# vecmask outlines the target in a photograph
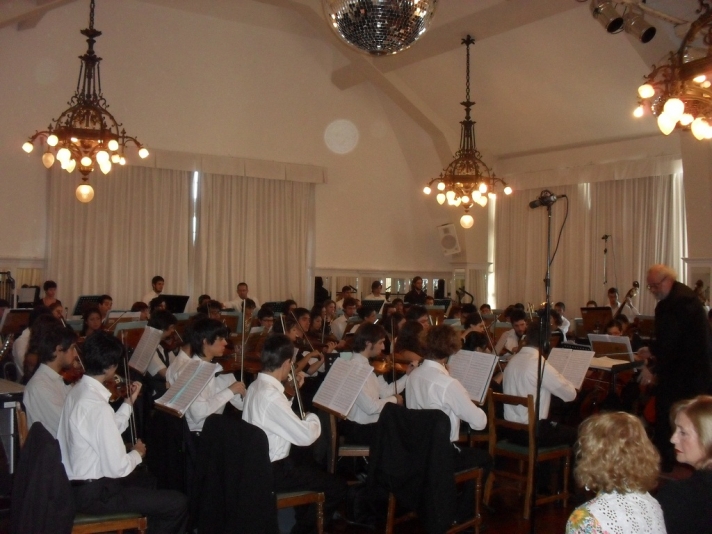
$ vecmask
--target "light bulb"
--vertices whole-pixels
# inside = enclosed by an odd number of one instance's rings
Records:
[[[116,151],[119,147],[119,143],[115,140],[113,139],[109,141],[108,146],[108,148],[112,151]]]
[[[691,131],[695,138],[699,140],[704,139],[707,127],[706,121],[702,118],[696,118],[691,125]]]
[[[441,205],[445,202],[446,198],[444,194],[443,193],[439,193],[436,197],[437,202]]]
[[[145,148],[141,148],[138,153],[138,154],[141,159],[145,159],[149,155],[149,151]]]
[[[70,139],[72,143],[78,144],[79,141],[78,138],[74,137],[71,137]]]
[[[80,162],[81,166],[86,167],[91,167],[92,165],[92,160],[90,157],[86,156],[85,156],[81,158]]]
[[[71,152],[66,148],[62,148],[57,152],[56,159],[63,163],[65,163],[70,160],[71,156]]]
[[[693,121],[694,119],[693,115],[692,115],[688,113],[682,113],[684,114],[680,117],[679,121],[681,125],[686,126],[690,125]]]
[[[107,151],[102,150],[98,152],[97,152],[95,158],[96,156],[96,161],[100,164],[101,164],[105,162],[109,162],[110,157]]]
[[[439,182],[437,186],[437,188],[439,191],[443,191],[445,188],[445,184],[443,182]]]
[[[42,155],[42,161],[45,167],[48,169],[52,166],[55,160],[55,156],[50,151],[46,152]]]
[[[487,184],[483,182],[482,184],[481,182],[478,188],[478,189],[481,194],[485,194],[486,193],[488,188]]]
[[[454,191],[450,190],[446,192],[446,197],[450,202],[454,201],[456,194]]]
[[[480,198],[482,194],[478,191],[480,190],[474,190],[472,194],[472,200],[475,202],[477,202],[479,198]]]
[[[461,197],[460,199],[459,197],[455,199],[453,204],[455,207],[459,207],[461,203]]]
[[[468,229],[472,227],[474,223],[474,221],[473,217],[469,214],[466,214],[461,217],[460,222],[461,226],[466,229]]]
[[[34,147],[33,144],[28,141],[29,142],[25,142],[22,146],[22,149],[28,154],[32,152]]]
[[[119,163],[121,156],[118,154],[112,154],[110,159],[112,163]]]
[[[496,197],[496,193],[492,192],[490,192],[486,195],[491,199],[495,199]]]
[[[511,187],[510,186],[506,186],[504,189],[505,196],[506,195],[510,195],[512,192],[513,191]]]
[[[693,78],[693,81],[700,84],[706,80],[706,76],[703,74]]]
[[[463,204],[469,204],[470,202],[470,198],[466,195],[462,197],[461,200]]]
[[[424,194],[428,195],[431,194],[432,189],[428,186],[425,186],[423,190]]]
[[[56,146],[58,143],[58,137],[54,134],[52,134],[48,136],[47,140],[47,144],[50,146]]]
[[[643,116],[644,114],[644,108],[642,105],[638,105],[640,106],[636,107],[633,113],[633,116],[639,118]]]
[[[701,85],[701,87],[706,89],[712,86],[712,83],[708,80],[706,81],[704,81]]]
[[[126,164],[126,160],[124,156],[121,156],[119,160],[119,164],[123,166],[124,165]]]
[[[642,84],[638,89],[638,93],[641,98],[646,99],[651,97],[655,94],[655,90],[652,85],[648,84]]]
[[[668,135],[674,130],[677,120],[672,118],[665,113],[661,113],[658,117],[657,121],[659,128],[663,134]]]
[[[107,161],[100,163],[99,164],[100,169],[104,174],[108,174],[111,170],[112,166],[111,162],[108,159]]]
[[[663,110],[665,114],[669,115],[671,119],[673,119],[677,122],[684,112],[685,106],[683,101],[677,98],[670,98],[665,102]]]
[[[712,139],[712,124],[711,126],[708,122],[704,134],[704,138],[707,139]]]
[[[69,173],[73,172],[73,171],[76,167],[76,162],[74,159],[70,159],[63,168]]]
[[[76,197],[80,202],[87,203],[91,201],[94,197],[94,191],[92,187],[87,184],[80,184],[77,188],[75,193]]]
[[[483,196],[482,195],[478,201],[478,204],[483,207],[484,207],[487,205],[488,201],[488,197],[484,195]]]

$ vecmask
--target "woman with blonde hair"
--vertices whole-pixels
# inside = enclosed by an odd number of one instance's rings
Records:
[[[712,396],[702,395],[695,398],[679,402],[673,406],[670,417],[674,432],[671,441],[675,447],[676,461],[693,466],[696,470],[688,479],[667,482],[656,495],[663,511],[668,534],[696,532],[710,532],[712,528]]]
[[[632,415],[622,412],[612,412],[592,416],[584,421],[579,428],[579,436],[576,446],[576,460],[575,477],[578,484],[597,494],[594,498],[580,506],[571,514],[566,527],[566,534],[592,534],[613,532],[662,534],[666,532],[661,506],[648,492],[656,486],[659,472],[660,455],[648,438],[640,421]]]

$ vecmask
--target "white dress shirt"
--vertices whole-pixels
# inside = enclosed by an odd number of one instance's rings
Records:
[[[287,457],[292,444],[299,446],[306,446],[312,444],[319,436],[321,432],[321,426],[318,417],[312,413],[306,414],[305,420],[301,420],[293,411],[290,403],[284,395],[284,387],[277,379],[270,375],[263,373],[259,373],[256,380],[249,386],[243,410],[243,420],[262,429],[268,437],[270,462],[274,462]]]
[[[179,352],[171,362],[166,372],[166,381],[169,385],[173,385],[177,380],[179,375],[183,368],[191,359],[191,357],[181,349]]]
[[[347,417],[348,420],[361,424],[367,424],[376,423],[383,408],[388,403],[396,403],[395,390],[393,384],[387,383],[382,375],[376,376],[374,372],[370,373]],[[354,353],[348,365],[370,366],[367,358],[359,353]],[[396,381],[397,392],[400,393],[404,390],[409,376],[405,375]]]
[[[159,373],[160,370],[168,368],[163,361],[166,357],[166,350],[160,345],[158,345],[147,368],[147,372],[152,376],[154,376]],[[167,351],[168,360],[170,365],[175,358],[175,353],[172,351]]]
[[[510,359],[504,371],[503,384],[503,390],[504,394],[526,397],[531,394],[536,402],[536,396],[539,352],[535,347],[524,347]],[[576,396],[576,390],[573,384],[566,379],[555,369],[550,365],[544,365],[540,404],[539,419],[546,419],[548,416],[552,393],[566,402],[573,401]],[[505,420],[528,424],[528,411],[526,406],[514,406],[505,404],[504,409]]]
[[[387,300],[385,295],[383,294],[379,295],[375,295],[371,293],[365,297],[364,300],[376,300],[385,301]]]
[[[26,354],[30,336],[30,328],[26,328],[21,334],[21,335],[14,340],[12,350],[13,359],[19,374],[17,375],[21,378],[24,374],[24,367],[23,369],[24,359]]]
[[[570,321],[563,316],[561,316],[562,324],[560,328],[564,333],[564,334],[568,335],[571,325]]]
[[[224,410],[226,403],[229,402],[239,410],[243,410],[243,399],[241,395],[236,395],[228,387],[237,381],[233,374],[220,374],[211,379],[193,403],[189,407],[185,415],[190,431],[197,432],[202,430],[206,418],[215,413],[222,414]],[[223,368],[218,364],[216,364],[220,372]],[[193,359],[200,360],[199,356],[193,356]]]
[[[459,439],[460,420],[467,422],[473,429],[478,430],[484,429],[487,423],[486,413],[473,403],[463,385],[456,379],[450,376],[445,366],[435,361],[425,359],[420,366],[411,372],[406,388],[406,406],[411,409],[438,409],[442,411],[449,417],[451,425],[450,439],[454,442]]]
[[[153,290],[148,293],[142,298],[142,302],[150,306],[151,301],[161,295]]]
[[[28,383],[24,390],[23,403],[26,407],[28,428],[38,421],[56,438],[58,430],[60,418],[66,397],[72,387],[65,384],[62,377],[46,364],[42,363]]]
[[[517,335],[514,329],[510,329],[501,335],[495,346],[495,351],[498,356],[501,352],[503,348],[505,348],[512,353],[519,345],[519,341],[520,339]]]
[[[332,334],[340,341],[343,337],[345,332],[348,319],[345,315],[341,315],[332,321],[330,325]]]
[[[127,453],[121,434],[128,426],[132,407],[125,401],[116,413],[109,404],[110,392],[95,378],[84,375],[67,396],[60,420],[57,438],[60,445],[62,460],[69,480],[86,480],[104,478],[120,478],[129,475],[142,460],[140,454],[135,450]]]
[[[238,296],[233,300],[223,303],[224,308],[231,308],[237,311],[242,311],[242,305],[243,299]],[[248,295],[247,298],[252,300],[255,304],[256,308],[254,309],[258,310],[262,307],[259,302],[255,297]]]

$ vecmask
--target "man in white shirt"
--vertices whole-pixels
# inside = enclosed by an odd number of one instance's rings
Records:
[[[562,444],[572,445],[576,439],[576,429],[562,425],[548,419],[552,394],[565,402],[573,401],[577,394],[575,386],[550,365],[544,365],[543,370],[538,427],[538,446],[550,446]],[[537,381],[539,365],[539,350],[540,334],[538,321],[534,321],[528,328],[526,334],[526,346],[510,359],[504,372],[503,383],[503,390],[504,394],[526,397],[532,394],[536,402],[537,390]],[[520,423],[528,423],[528,412],[526,406],[504,405],[504,416],[507,420]],[[528,443],[528,436],[523,434],[518,436],[511,436],[514,441],[524,444]]]
[[[356,310],[357,304],[355,298],[347,297],[344,302],[343,311],[344,313],[331,322],[331,333],[340,341],[343,339],[347,326],[348,320],[356,314]]]
[[[107,324],[109,314],[113,306],[113,300],[110,295],[104,294],[99,297],[98,307],[101,315],[102,324]]]
[[[336,301],[336,310],[342,310],[344,306],[344,301],[348,298],[352,297],[352,294],[355,293],[350,285],[347,285],[342,287],[340,299]]]
[[[111,393],[103,386],[103,381],[112,379],[123,353],[123,346],[119,340],[106,332],[100,331],[87,338],[83,351],[85,374],[68,395],[60,419],[58,435],[63,464],[72,486],[77,511],[89,514],[107,514],[131,512],[147,515],[149,532],[184,532],[187,519],[187,499],[180,492],[149,489],[149,480],[134,471],[144,458],[146,451],[145,445],[139,439],[128,454],[120,433],[128,427],[133,404],[140,390],[140,385],[134,383],[130,396],[115,414],[108,402]]]
[[[382,294],[382,284],[378,279],[371,284],[372,289],[370,294],[365,297],[364,300],[378,300],[385,301],[387,300],[386,296]]]
[[[142,301],[150,306],[151,300],[161,295],[164,287],[164,278],[158,275],[153,277],[151,282],[152,286],[152,290],[145,295],[141,300]]]
[[[492,465],[492,458],[485,450],[467,447],[458,447],[455,443],[459,438],[460,420],[468,423],[473,430],[483,430],[487,424],[487,417],[483,410],[476,406],[471,400],[464,386],[456,379],[450,376],[446,366],[447,359],[461,349],[461,341],[457,332],[450,325],[439,325],[431,327],[427,332],[425,339],[424,361],[411,373],[406,386],[406,404],[409,409],[439,409],[449,417],[451,425],[450,439],[453,444],[453,452],[455,464],[455,472],[474,467],[482,467],[485,472],[483,484]],[[462,493],[458,498],[457,517],[459,523],[472,516],[475,487],[473,482],[464,485]]]
[[[237,298],[233,300],[224,303],[222,308],[227,309],[231,308],[237,311],[242,311],[243,302],[249,297],[255,304],[255,309],[259,309],[261,307],[259,301],[253,296],[248,296],[249,289],[247,283],[241,281],[237,286],[236,290],[237,292]]]
[[[350,443],[371,445],[375,434],[376,424],[383,407],[388,403],[396,403],[403,406],[403,398],[400,394],[405,388],[408,376],[414,367],[409,366],[407,374],[399,379],[393,384],[388,384],[382,375],[377,376],[371,373],[361,389],[353,406],[347,415],[347,419],[350,423],[344,423],[340,429]],[[386,333],[384,329],[378,325],[362,323],[355,336],[353,344],[353,356],[349,362],[351,366],[370,366],[369,359],[378,356],[383,352]]]
[[[510,321],[512,328],[501,335],[495,346],[495,353],[500,356],[506,356],[516,354],[519,350],[520,342],[522,338],[527,331],[526,313],[522,310],[516,309],[510,313]]]
[[[70,388],[59,373],[64,370],[71,368],[77,359],[76,344],[77,334],[70,328],[64,327],[60,322],[46,326],[42,331],[42,337],[38,339],[37,350],[40,364],[37,370],[25,388],[23,400],[27,413],[28,424],[30,428],[34,422],[40,422],[56,439],[60,418],[65,400]]]
[[[571,325],[570,321],[564,316],[566,308],[564,302],[560,301],[554,304],[554,308],[558,311],[561,316],[562,324],[561,329],[564,333],[568,335]]]
[[[307,413],[303,421],[296,415],[284,394],[284,388],[282,384],[290,374],[292,357],[294,348],[290,340],[284,335],[271,335],[265,342],[262,350],[261,359],[263,370],[249,387],[244,405],[243,420],[262,429],[267,436],[269,444],[269,454],[273,469],[275,492],[308,491],[317,491],[325,493],[324,514],[325,522],[329,522],[338,506],[345,498],[347,487],[343,481],[310,465],[296,465],[289,456],[291,445],[308,446],[315,442],[321,432],[320,420],[315,414]],[[297,523],[291,533],[296,534],[315,532],[316,520],[316,508],[312,506],[308,508],[300,507],[295,510]]]

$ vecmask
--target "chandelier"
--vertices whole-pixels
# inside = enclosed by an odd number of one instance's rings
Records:
[[[94,53],[94,42],[102,33],[94,28],[94,17],[95,1],[91,0],[89,28],[81,30],[81,34],[87,37],[88,51],[80,57],[81,63],[79,77],[75,93],[68,103],[70,107],[61,113],[58,119],[53,119],[46,131],[36,131],[22,147],[25,152],[29,153],[33,151],[35,141],[39,139],[43,146],[42,163],[49,169],[57,160],[63,169],[71,174],[77,167],[82,176],[82,183],[77,187],[76,196],[81,202],[90,202],[94,196],[94,189],[86,182],[90,173],[97,167],[105,174],[109,173],[113,164],[126,165],[125,150],[128,144],[134,144],[141,158],[146,158],[149,152],[136,138],[128,136],[122,126],[108,110],[108,105],[102,93],[100,74],[100,58]]]
[[[427,30],[436,9],[438,0],[323,0],[323,8],[332,29],[344,42],[362,52],[377,56],[397,53],[408,48]]]
[[[512,194],[512,189],[501,179],[496,177],[494,172],[482,161],[480,152],[476,149],[474,130],[475,122],[471,120],[470,112],[474,103],[470,99],[470,46],[476,42],[469,34],[462,42],[467,48],[466,58],[466,100],[460,104],[465,108],[465,118],[461,123],[461,136],[460,149],[456,152],[454,160],[442,171],[438,177],[431,180],[422,191],[427,195],[431,194],[433,183],[438,191],[436,198],[437,202],[442,205],[446,200],[449,206],[464,207],[465,213],[460,220],[461,227],[471,228],[475,221],[468,211],[476,204],[485,207],[488,202],[488,198],[496,198],[495,186],[499,183],[504,187],[503,192],[507,195]]]
[[[645,83],[638,88],[638,106],[633,113],[635,117],[642,117],[648,109],[657,119],[658,126],[663,134],[668,135],[677,128],[685,130],[689,129],[698,140],[712,139],[712,56],[710,52],[712,44],[712,10],[705,0],[699,0],[699,18],[692,23],[677,52],[670,52],[667,63],[659,66],[653,65],[652,71],[645,77]]]

